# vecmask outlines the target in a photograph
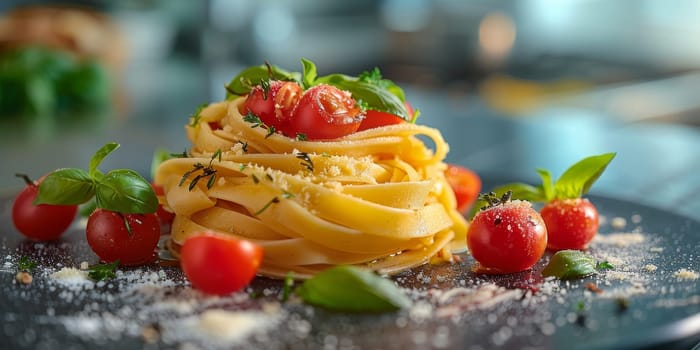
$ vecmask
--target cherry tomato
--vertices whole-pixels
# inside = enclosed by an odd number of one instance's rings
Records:
[[[543,256],[547,243],[547,229],[539,213],[532,208],[529,202],[516,200],[496,205],[478,212],[469,227],[467,234],[467,243],[470,251],[475,260],[480,264],[483,272],[492,273],[512,273],[529,269]]]
[[[584,249],[597,233],[599,226],[599,216],[595,207],[588,199],[580,198],[570,199],[554,200],[546,204],[541,210],[541,214],[547,227],[548,237],[548,248],[553,250],[572,249]]]
[[[366,116],[362,121],[357,131],[361,131],[365,130],[379,127],[383,126],[399,124],[405,121],[398,116],[390,113],[377,111],[373,110],[368,110],[366,113]]]
[[[476,200],[482,185],[480,177],[475,173],[469,169],[453,164],[448,164],[447,170],[445,172],[445,176],[447,181],[454,192],[457,202],[457,208],[460,213],[465,214],[470,208]]]
[[[308,89],[299,101],[290,119],[292,131],[306,135],[308,139],[331,139],[341,137],[356,132],[362,120],[361,110],[349,93],[329,85],[321,84]]]
[[[155,258],[155,250],[160,237],[160,225],[156,214],[123,214],[99,208],[88,217],[86,233],[88,243],[94,252],[105,262],[112,262],[119,260],[121,265],[137,265],[152,262]]]
[[[378,127],[403,123],[405,120],[398,116],[387,112],[383,112],[372,110],[368,110],[365,117],[362,121],[357,131],[361,131]],[[414,112],[412,106],[407,102],[404,103],[409,116],[412,116]]]
[[[37,183],[25,178],[27,185],[18,195],[13,203],[12,212],[12,219],[14,224],[18,231],[28,238],[35,240],[45,241],[57,239],[66,231],[73,221],[77,212],[77,205],[54,205],[46,204],[34,205],[33,202],[37,196],[39,187]]]
[[[248,95],[244,105],[246,110],[251,112],[256,115],[267,125],[284,132],[287,131],[287,124],[292,113],[303,93],[302,89],[296,82],[282,81],[270,81],[269,87],[266,92],[263,87],[259,85],[253,88]]]
[[[182,270],[195,288],[210,294],[225,295],[239,290],[246,286],[254,277],[261,263],[263,255],[263,248],[251,242],[217,234],[204,232],[191,237],[185,240],[180,251],[180,258]]]
[[[162,204],[159,204],[156,213],[160,223],[162,233],[169,232],[169,229],[176,214],[172,212],[165,209]],[[151,185],[154,190],[155,194],[160,197],[164,195],[164,191],[163,187],[152,183]]]

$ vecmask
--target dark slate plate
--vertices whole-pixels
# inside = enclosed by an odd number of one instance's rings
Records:
[[[543,280],[539,273],[549,258],[549,254],[531,271],[505,276],[484,276],[471,273],[472,259],[462,254],[463,262],[450,265],[424,266],[394,277],[415,301],[414,307],[394,313],[378,315],[339,314],[304,305],[293,299],[285,303],[278,302],[282,290],[280,281],[258,278],[246,292],[223,298],[206,297],[192,290],[177,267],[156,265],[140,268],[123,268],[125,275],[114,282],[77,288],[55,283],[49,273],[65,266],[77,267],[82,261],[97,263],[83,237],[83,229],[76,225],[59,242],[37,243],[22,239],[11,224],[11,201],[5,197],[2,201],[0,220],[0,302],[1,316],[0,343],[2,348],[65,349],[185,348],[190,345],[196,348],[361,348],[403,349],[444,348],[477,349],[505,348],[581,349],[688,348],[700,340],[700,279],[680,279],[674,274],[682,269],[700,272],[700,222],[656,209],[604,197],[592,197],[607,222],[601,226],[601,238],[609,237],[613,232],[644,239],[626,246],[619,246],[603,239],[595,242],[588,251],[596,257],[617,263],[616,268],[585,279],[567,282]],[[203,310],[215,308],[232,311],[269,309],[272,304],[277,322],[260,327],[259,331],[237,342],[212,342],[209,336],[197,335],[184,320],[195,319]],[[14,280],[19,256],[28,256],[39,263],[32,285],[19,285]],[[148,297],[129,290],[128,276],[142,276],[151,272],[161,273]],[[476,303],[467,296],[476,290],[483,291],[495,285],[494,294],[506,300],[490,305]],[[145,342],[140,331],[145,327],[161,331],[155,342]],[[448,291],[456,296],[443,303],[439,297]],[[611,225],[621,219],[626,219],[626,227]],[[590,292],[591,283],[601,289],[602,293]],[[172,306],[178,303],[188,306],[184,311]],[[169,307],[154,307],[165,301]]]

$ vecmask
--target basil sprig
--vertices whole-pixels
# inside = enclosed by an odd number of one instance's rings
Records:
[[[411,305],[411,301],[392,281],[378,276],[368,270],[352,266],[341,265],[320,272],[296,289],[296,294],[302,298],[306,303],[322,307],[332,311],[351,312],[365,312],[374,313],[394,311]]]
[[[521,183],[511,183],[500,186],[492,190],[496,195],[500,196],[508,191],[512,191],[512,198],[536,202],[545,203],[555,199],[564,199],[577,198],[581,197],[587,193],[593,184],[602,174],[612,160],[616,155],[616,153],[606,153],[598,155],[590,156],[577,162],[571,166],[555,181],[549,171],[545,169],[538,169],[536,170],[542,181],[541,185],[534,186],[529,184]],[[474,205],[475,210],[484,206],[486,202],[481,200]]]
[[[41,182],[35,204],[74,205],[86,203],[94,197],[97,207],[125,214],[140,213],[140,214],[153,213],[157,210],[158,201],[150,183],[134,170],[126,169],[115,169],[104,174],[97,168],[104,158],[120,146],[116,143],[108,143],[97,151],[90,161],[88,170],[73,168],[67,168],[59,169],[51,173]]]
[[[562,279],[573,279],[582,278],[594,274],[599,270],[614,269],[614,266],[607,261],[597,262],[595,258],[578,250],[562,250],[557,252],[551,257],[549,262],[542,272],[544,277],[553,276]]]
[[[382,78],[378,68],[363,73],[356,77],[340,74],[333,74],[317,77],[317,67],[311,60],[301,58],[303,72],[290,72],[273,65],[263,65],[246,68],[233,78],[226,86],[229,98],[248,94],[252,88],[262,82],[269,79],[295,81],[305,90],[313,86],[321,84],[327,84],[350,92],[355,100],[362,103],[363,108],[394,114],[407,121],[414,122],[417,115],[409,115],[404,104],[405,98],[403,90],[390,80]]]

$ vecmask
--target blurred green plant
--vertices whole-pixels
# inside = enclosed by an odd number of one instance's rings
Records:
[[[103,111],[110,106],[110,81],[108,73],[97,61],[82,61],[65,52],[39,47],[27,47],[0,53],[0,119],[19,118],[33,119],[46,116],[60,117],[92,112]]]

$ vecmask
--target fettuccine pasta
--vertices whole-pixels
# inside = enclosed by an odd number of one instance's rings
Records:
[[[449,149],[439,131],[429,127],[408,123],[380,127],[354,133],[338,139],[319,141],[303,141],[277,134],[244,120],[241,112],[244,98],[209,104],[185,129],[192,144],[188,157],[170,159],[160,164],[154,181],[165,188],[161,203],[176,214],[171,231],[170,249],[176,254],[180,245],[190,236],[207,230],[252,241],[264,247],[264,258],[258,274],[283,278],[290,270],[298,278],[307,278],[328,267],[340,264],[361,265],[384,274],[392,274],[427,262],[432,258],[449,259],[452,252],[464,250],[467,222],[457,210],[454,194],[445,180],[445,157]]]

